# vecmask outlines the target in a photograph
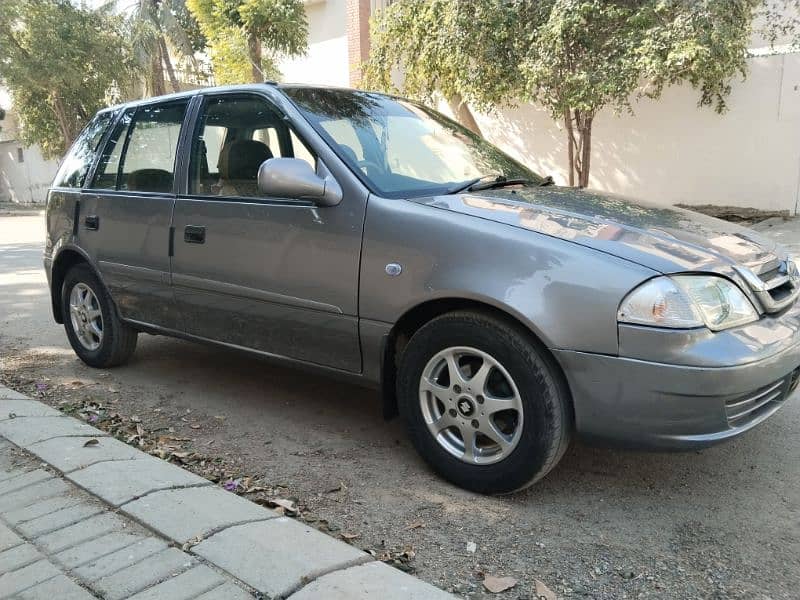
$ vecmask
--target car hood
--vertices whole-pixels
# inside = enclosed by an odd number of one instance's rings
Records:
[[[629,260],[663,273],[690,271],[729,272],[732,265],[746,266],[758,272],[767,264],[783,258],[783,251],[771,241],[743,227],[684,209],[653,205],[613,195],[571,188],[547,187],[492,190],[412,199],[414,202],[490,220],[533,231],[579,244]]]

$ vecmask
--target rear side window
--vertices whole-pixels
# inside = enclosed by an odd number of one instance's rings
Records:
[[[99,114],[86,126],[73,145],[60,167],[53,183],[53,187],[82,188],[88,172],[95,158],[98,148],[103,136],[113,120],[114,112],[104,112]]]
[[[141,107],[125,113],[106,145],[95,179],[93,188],[166,193],[172,192],[173,186],[176,154],[180,132],[188,102],[174,102],[167,104]]]

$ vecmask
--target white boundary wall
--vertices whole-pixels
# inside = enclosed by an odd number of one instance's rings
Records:
[[[745,81],[735,80],[727,114],[718,115],[710,108],[697,108],[699,93],[687,86],[668,88],[659,102],[643,100],[634,105],[634,115],[616,116],[611,110],[600,113],[594,124],[591,187],[635,197],[647,197],[664,204],[714,204],[796,212],[800,209],[800,54],[792,52],[749,59],[750,73]],[[477,117],[485,137],[541,173],[551,174],[558,183],[566,183],[566,144],[562,123],[554,123],[546,112],[534,106],[526,105]],[[346,0],[308,0],[306,8],[309,20],[309,52],[305,58],[282,62],[284,81],[348,86],[348,60],[346,26]],[[754,39],[754,45],[763,45],[763,40]]]

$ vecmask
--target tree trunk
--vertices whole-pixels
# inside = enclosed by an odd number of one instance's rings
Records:
[[[165,86],[163,76],[162,60],[160,47],[157,46],[151,57],[150,80],[150,92],[151,96],[157,96],[165,94]]]
[[[589,181],[591,158],[592,117],[587,117],[582,125],[580,134],[581,138],[582,157],[581,162],[581,180],[578,187],[584,188],[588,187]]]
[[[591,162],[591,142],[593,118],[593,114],[584,113],[576,109],[565,109],[564,118],[567,135],[568,170],[568,180],[570,186],[575,186],[576,178],[578,188],[588,188]]]
[[[174,92],[180,92],[180,86],[176,76],[172,62],[163,35],[160,35],[158,41],[162,58],[168,74],[171,86]]]
[[[480,129],[469,107],[460,95],[454,94],[446,99],[451,110],[460,124],[479,136],[483,137]]]
[[[574,132],[572,124],[572,118],[570,109],[565,109],[564,119],[567,136],[568,168],[568,185],[573,188],[575,184],[575,145]]]
[[[73,143],[75,135],[72,127],[70,127],[69,123],[63,103],[57,92],[52,92],[50,96],[52,105],[52,109],[55,115],[63,140],[63,152],[65,152]]]
[[[260,39],[254,34],[250,33],[248,37],[248,52],[251,65],[252,78],[254,83],[261,83],[264,81],[264,77],[262,69],[262,48]]]

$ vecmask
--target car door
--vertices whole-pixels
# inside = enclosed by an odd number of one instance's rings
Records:
[[[174,177],[178,144],[189,100],[178,100],[134,107],[124,111],[107,141],[95,171],[91,185],[82,192],[78,232],[80,245],[91,255],[123,318],[129,320],[176,330],[181,328],[169,280],[170,268],[169,246],[171,216],[175,200]]]
[[[315,155],[273,103],[258,94],[207,95],[197,117],[192,143],[187,190],[176,201],[173,220],[175,234],[172,279],[177,305],[184,315],[186,334],[267,353],[353,372],[361,371],[357,314],[358,273],[365,199],[352,195],[333,207],[318,207],[311,202],[264,196],[258,192],[256,178],[260,164],[270,157],[297,157],[318,167]]]

